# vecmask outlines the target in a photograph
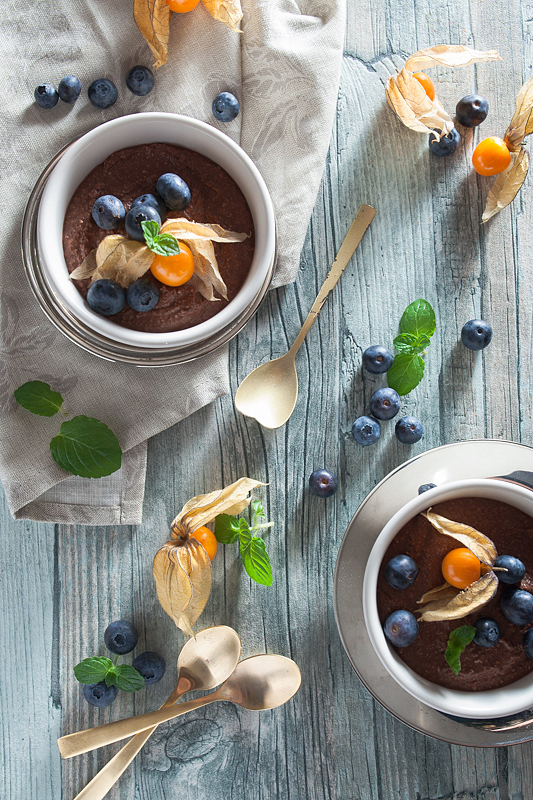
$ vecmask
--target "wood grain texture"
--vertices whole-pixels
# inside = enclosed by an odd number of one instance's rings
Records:
[[[424,737],[400,723],[371,698],[352,671],[339,640],[333,614],[333,573],[338,547],[351,516],[370,489],[395,466],[430,447],[467,438],[492,437],[532,443],[533,269],[533,207],[530,178],[514,203],[483,228],[479,223],[489,183],[471,171],[469,158],[481,132],[466,132],[461,149],[449,160],[430,157],[425,137],[404,129],[385,106],[384,81],[409,54],[431,44],[448,42],[501,51],[503,62],[458,70],[433,69],[442,102],[452,112],[459,97],[476,90],[487,96],[491,109],[482,134],[503,134],[512,113],[517,89],[533,72],[531,4],[511,0],[505,7],[490,0],[394,2],[386,0],[348,0],[348,31],[336,122],[326,169],[294,285],[270,293],[256,317],[230,346],[232,391],[253,367],[285,352],[294,339],[361,201],[374,205],[379,213],[296,358],[301,392],[294,415],[283,429],[269,432],[236,412],[228,396],[150,441],[144,524],[135,528],[93,528],[14,523],[2,504],[0,694],[4,721],[0,796],[6,800],[71,800],[119,746],[61,763],[55,742],[58,735],[110,719],[155,709],[173,689],[176,657],[184,638],[158,606],[150,567],[154,553],[165,540],[171,519],[187,498],[228,483],[245,474],[269,484],[260,494],[275,528],[266,536],[276,579],[271,590],[249,582],[233,547],[222,548],[214,564],[214,588],[201,625],[230,624],[242,634],[244,656],[266,651],[288,654],[302,667],[303,685],[295,699],[282,709],[256,714],[225,704],[210,706],[158,730],[109,796],[115,800],[391,800],[523,800],[531,796],[533,743],[499,749],[464,749]],[[439,327],[428,355],[425,381],[402,402],[402,412],[419,415],[426,426],[423,440],[410,449],[396,441],[390,422],[376,447],[356,447],[349,432],[354,419],[366,411],[371,394],[384,380],[361,372],[361,351],[379,341],[390,346],[405,304],[418,297],[426,297],[436,308]],[[71,668],[85,656],[103,652],[103,632],[109,621],[121,617],[134,620],[141,634],[137,649],[162,651],[169,663],[162,682],[134,696],[121,694],[111,710],[99,712],[85,705]],[[492,322],[494,341],[483,354],[473,354],[458,344],[462,324],[477,315]],[[306,483],[312,470],[323,465],[338,474],[340,488],[327,502],[310,495]]]

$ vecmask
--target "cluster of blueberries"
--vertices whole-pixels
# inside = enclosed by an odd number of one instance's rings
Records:
[[[104,641],[108,650],[117,655],[123,655],[132,651],[136,646],[138,639],[137,631],[131,622],[123,620],[118,620],[111,623],[106,629],[104,635]],[[165,672],[166,666],[165,660],[158,653],[147,651],[137,656],[131,664],[144,678],[146,686],[154,684],[161,680]],[[118,693],[118,688],[114,685],[109,686],[103,681],[95,684],[84,685],[83,694],[86,701],[95,707],[107,707],[114,701]]]
[[[496,560],[493,567],[500,582],[508,586],[501,596],[500,607],[505,617],[513,624],[520,626],[529,625],[533,620],[533,593],[520,589],[517,585],[525,575],[526,569],[522,561],[511,555],[500,555]],[[400,648],[408,646],[414,642],[418,635],[419,627],[416,617],[409,611],[401,609],[390,613],[384,624],[384,634],[391,644]],[[407,555],[401,554],[392,558],[387,564],[385,570],[385,578],[391,587],[401,590],[406,589],[414,583],[418,573],[418,568],[414,560]],[[481,647],[490,648],[497,644],[501,635],[500,628],[496,620],[484,617],[475,622],[474,642]],[[533,661],[533,627],[524,632],[522,643],[525,654]]]
[[[60,82],[57,88],[48,83],[39,84],[35,89],[34,96],[36,103],[41,107],[47,109],[55,107],[60,99],[69,104],[75,103],[81,92],[81,81],[73,75],[66,75]],[[88,97],[91,103],[97,108],[104,109],[111,107],[118,99],[118,90],[114,82],[106,78],[98,78],[91,83],[88,89]],[[128,71],[125,81],[127,87],[134,95],[145,96],[154,88],[154,74],[148,67],[141,65],[135,65]],[[229,122],[236,118],[239,113],[240,107],[237,99],[232,93],[224,91],[218,94],[214,99],[212,105],[212,112],[216,119],[223,122]]]
[[[456,121],[461,125],[468,128],[473,128],[477,126],[486,119],[488,112],[488,101],[483,97],[476,94],[464,96],[457,104],[456,109]],[[455,126],[450,132],[439,140],[432,134],[429,138],[429,148],[432,153],[437,156],[442,157],[449,155],[456,151],[461,141],[461,136]]]
[[[104,195],[95,201],[92,211],[92,219],[102,230],[112,230],[124,222],[126,232],[130,238],[141,242],[145,241],[142,222],[154,221],[160,226],[167,215],[167,210],[184,210],[191,202],[190,189],[183,179],[174,173],[165,173],[157,180],[156,193],[146,193],[135,199],[127,213],[120,199],[112,195]],[[115,281],[104,279],[96,280],[89,288],[87,294],[87,303],[94,312],[104,316],[109,316],[119,313],[126,303],[135,311],[144,312],[152,310],[159,302],[159,289],[156,283],[146,278],[139,278],[128,287],[127,291]]]

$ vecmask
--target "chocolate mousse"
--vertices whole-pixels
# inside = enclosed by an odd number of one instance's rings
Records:
[[[63,248],[69,273],[73,272],[106,235],[113,233],[126,234],[123,227],[110,231],[100,229],[93,220],[91,214],[95,199],[106,194],[114,195],[122,201],[127,212],[135,199],[145,193],[155,193],[157,180],[162,174],[170,172],[177,174],[188,184],[192,197],[190,205],[183,211],[168,211],[167,218],[184,217],[191,221],[219,225],[228,230],[251,234],[244,241],[236,243],[213,243],[220,272],[227,288],[228,300],[207,300],[189,283],[174,287],[165,285],[153,277],[150,271],[146,275],[158,285],[160,292],[159,302],[153,310],[145,312],[135,311],[126,305],[123,310],[108,319],[127,328],[147,332],[167,332],[183,330],[210,319],[228,305],[242,287],[250,268],[254,252],[254,230],[252,216],[243,193],[232,178],[217,164],[197,152],[175,145],[161,143],[140,145],[115,152],[89,174],[78,187],[70,201],[65,217],[63,232]],[[74,285],[82,295],[86,296],[90,280],[74,281]]]
[[[514,625],[506,619],[500,608],[501,595],[507,587],[501,582],[493,599],[483,607],[463,618],[439,622],[419,622],[419,636],[410,646],[395,649],[399,657],[419,676],[446,688],[467,691],[486,691],[511,684],[533,671],[533,661],[526,656],[522,647],[523,633],[532,625],[522,626]],[[382,562],[378,579],[377,602],[379,615],[382,625],[393,610],[404,609],[414,612],[421,607],[416,603],[426,592],[442,585],[444,581],[441,570],[442,560],[447,553],[461,545],[457,541],[440,533],[422,515],[417,515],[404,526],[391,543]],[[432,511],[449,519],[469,525],[482,532],[493,541],[499,554],[513,555],[521,560],[527,568],[519,587],[533,593],[533,518],[513,507],[498,501],[482,498],[462,498],[441,503],[432,507]],[[474,625],[479,618],[493,618],[500,626],[501,638],[493,648],[486,648],[471,642],[461,654],[461,670],[456,676],[445,660],[445,653],[450,632],[463,625]],[[409,555],[418,565],[418,574],[412,585],[402,590],[392,588],[384,578],[385,566],[392,557],[400,554]]]

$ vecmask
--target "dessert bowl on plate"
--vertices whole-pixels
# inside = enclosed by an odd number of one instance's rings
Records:
[[[415,673],[398,655],[385,637],[378,612],[378,575],[388,547],[405,525],[420,513],[439,503],[462,498],[484,498],[505,503],[528,515],[533,517],[533,491],[509,481],[490,479],[470,479],[449,483],[426,492],[407,503],[395,513],[383,528],[375,542],[368,559],[364,575],[362,595],[365,627],[374,651],[389,674],[404,690],[421,702],[441,712],[454,716],[475,719],[490,719],[509,716],[533,707],[533,672],[506,686],[485,691],[464,691],[446,688],[428,680]],[[458,627],[464,624],[464,619],[458,619],[453,621]],[[440,624],[432,622],[419,622],[420,626]],[[480,617],[485,616],[480,608],[476,613]],[[479,647],[472,642],[471,647]]]
[[[42,176],[30,198],[23,227],[23,250],[26,269],[31,286],[45,312],[58,328],[80,346],[105,358],[152,366],[180,363],[210,352],[233,337],[251,317],[265,293],[271,278],[276,252],[276,234],[273,207],[267,188],[258,170],[243,150],[223,133],[198,120],[170,113],[150,112],[121,117],[105,123],[78,139],[59,155]],[[69,277],[63,249],[63,226],[66,210],[75,191],[90,172],[112,154],[125,148],[158,142],[188,148],[218,164],[237,184],[244,196],[252,217],[255,231],[255,247],[249,272],[241,288],[229,304],[211,318],[183,330],[160,333],[130,330],[92,311]]]

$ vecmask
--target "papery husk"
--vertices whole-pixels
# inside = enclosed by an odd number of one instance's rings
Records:
[[[453,129],[454,125],[452,120],[437,99],[431,100],[418,80],[413,76],[411,72],[404,68],[399,72],[389,78],[386,85],[386,93],[388,104],[406,126],[414,131],[428,134],[437,131],[442,135],[446,135]]]
[[[243,477],[224,489],[214,491],[208,494],[194,497],[186,504],[172,522],[171,529],[173,536],[180,536],[179,531],[186,525],[189,534],[193,534],[195,530],[207,524],[220,514],[237,515],[247,508],[251,500],[250,492],[254,489],[265,484],[249,478]]]
[[[498,587],[498,579],[493,571],[489,571],[464,590],[458,592],[450,599],[444,596],[428,604],[415,612],[421,614],[420,621],[431,622],[444,621],[463,618],[487,604],[494,596]]]
[[[415,72],[427,69],[438,65],[442,66],[455,68],[468,66],[475,63],[503,60],[496,50],[484,51],[478,51],[466,46],[456,45],[438,45],[436,46],[419,51],[408,58],[405,64],[405,68],[411,72]]]
[[[519,150],[525,137],[533,132],[533,76],[521,88],[516,99],[516,109],[509,126],[504,136],[504,140],[511,152],[515,152]]]
[[[450,520],[442,516],[434,513],[429,509],[421,514],[441,533],[455,539],[469,549],[483,563],[492,566],[498,555],[495,547],[493,543],[487,536],[468,525]]]
[[[236,32],[241,32],[238,25],[243,15],[240,0],[202,0],[207,11],[216,19],[227,25],[230,29]]]
[[[421,604],[444,600],[448,600],[456,596],[458,589],[447,582],[442,585],[425,593],[416,603]]]
[[[134,0],[134,19],[139,29],[149,46],[155,59],[154,66],[156,70],[167,62],[168,56],[168,46],[170,31],[170,24],[171,10],[165,0]]]
[[[495,179],[488,194],[482,218],[482,223],[485,223],[512,202],[523,184],[527,175],[529,164],[529,158],[527,152],[523,147],[517,152],[513,152],[510,166]]]
[[[200,241],[207,240],[223,243],[236,243],[241,242],[248,238],[250,234],[229,231],[216,224],[212,224],[192,222],[184,218],[168,218],[161,227],[160,233],[168,233],[174,235],[176,238],[187,242],[196,240]]]

